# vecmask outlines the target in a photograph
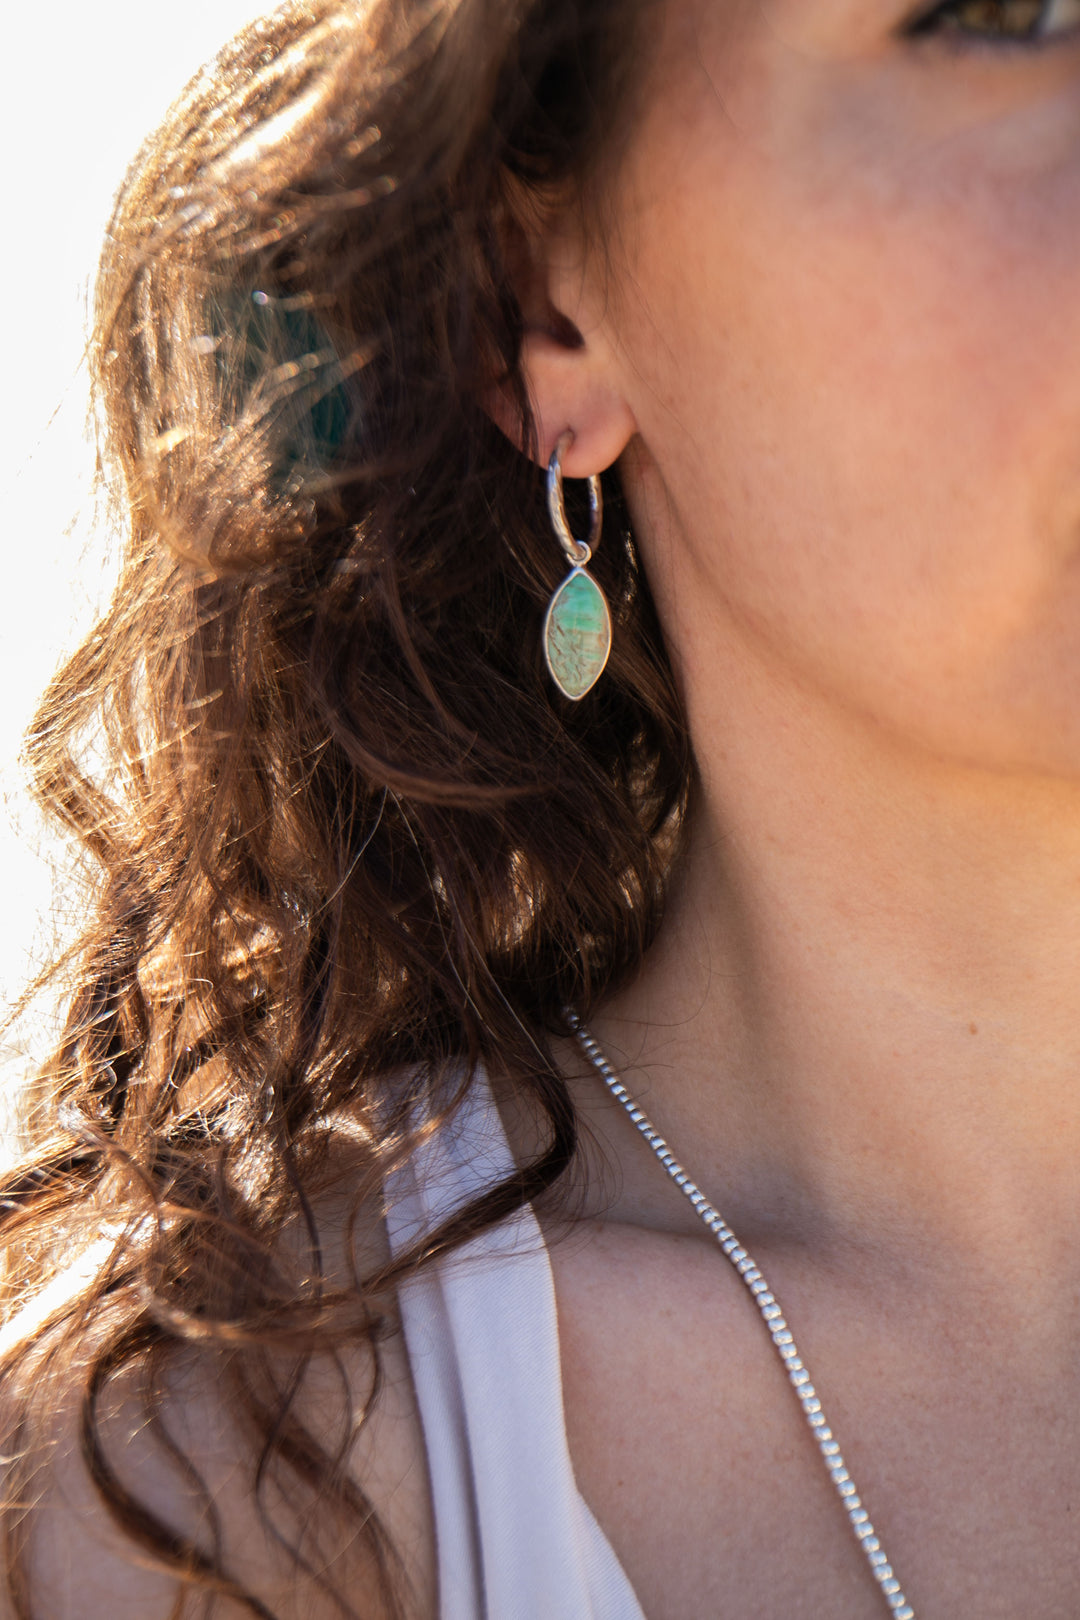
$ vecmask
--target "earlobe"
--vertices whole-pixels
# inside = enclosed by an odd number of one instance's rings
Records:
[[[581,345],[570,345],[548,330],[534,329],[523,340],[521,361],[536,431],[535,459],[538,465],[547,466],[557,442],[569,429],[573,436],[563,458],[565,476],[584,479],[609,467],[622,453],[637,430],[631,408],[581,352]],[[522,451],[520,421],[508,389],[493,387],[482,400],[486,411],[503,433]]]
[[[619,375],[603,324],[590,317],[586,283],[578,253],[565,238],[553,233],[539,243],[521,237],[516,244],[514,281],[526,323],[519,360],[531,407],[536,438],[535,446],[522,446],[519,414],[511,390],[493,386],[482,403],[494,422],[520,450],[528,449],[540,466],[547,466],[557,442],[569,429],[574,436],[564,456],[564,473],[570,478],[586,478],[607,468],[617,459],[637,430],[633,413],[621,391]]]
[[[493,386],[483,404],[489,415],[518,448],[532,454],[539,465],[546,467],[559,440],[570,431],[562,463],[565,476],[585,479],[613,465],[637,431],[633,412],[623,393],[621,371],[601,309],[608,307],[607,287],[598,282],[583,232],[565,216],[544,215],[527,193],[514,193],[503,226],[504,259],[525,324],[519,362],[531,409],[536,443],[523,446],[519,408],[511,389]]]
[[[600,341],[583,340],[572,346],[548,329],[533,329],[527,333],[522,346],[522,363],[534,415],[537,437],[536,460],[546,467],[558,441],[568,429],[574,434],[563,455],[563,472],[570,478],[586,478],[609,467],[621,454],[637,430],[633,414],[600,350]]]

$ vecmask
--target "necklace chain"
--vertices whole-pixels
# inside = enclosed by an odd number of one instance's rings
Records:
[[[575,1013],[569,1012],[568,1019],[579,1045],[673,1181],[683,1192],[748,1289],[779,1356],[851,1526],[893,1620],[915,1620],[915,1616],[849,1472],[810,1375],[779,1304],[761,1270],[717,1210],[712,1206],[671,1152],[666,1143],[617,1076],[597,1042]]]

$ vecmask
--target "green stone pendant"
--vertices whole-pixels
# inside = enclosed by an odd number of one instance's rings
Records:
[[[566,697],[576,701],[585,696],[603,672],[610,653],[612,636],[610,613],[603,592],[583,567],[575,567],[553,595],[544,621],[543,646],[548,669],[555,683]]]

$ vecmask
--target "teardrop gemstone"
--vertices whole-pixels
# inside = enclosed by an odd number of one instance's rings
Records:
[[[564,695],[575,701],[583,697],[597,681],[608,660],[612,638],[610,614],[603,591],[583,568],[574,568],[551,599],[545,620],[543,642],[546,661],[551,676]]]

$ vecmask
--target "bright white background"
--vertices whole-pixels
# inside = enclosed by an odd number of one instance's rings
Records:
[[[112,585],[112,549],[108,535],[94,534],[88,520],[91,456],[83,436],[87,385],[81,361],[89,283],[114,191],[133,152],[189,78],[239,26],[270,7],[255,0],[186,0],[180,5],[144,0],[59,0],[52,7],[14,6],[4,24],[5,90],[0,102],[0,148],[4,155],[0,265],[0,307],[4,329],[0,416],[0,467],[4,522],[0,570],[0,1007],[19,989],[33,958],[47,948],[53,910],[49,877],[51,853],[20,794],[17,753],[35,701],[64,652],[76,644]]]

